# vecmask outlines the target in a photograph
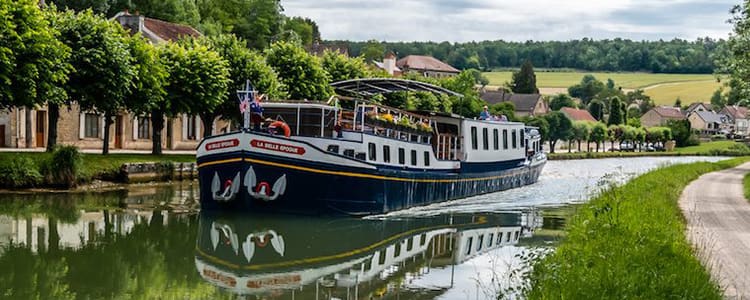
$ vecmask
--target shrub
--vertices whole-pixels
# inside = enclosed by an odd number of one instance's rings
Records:
[[[721,134],[711,135],[711,140],[715,140],[713,141],[720,140],[725,140],[728,138],[724,135]]]
[[[82,158],[77,148],[73,146],[60,146],[53,150],[51,158],[43,163],[40,168],[41,173],[44,177],[46,183],[51,186],[57,186],[70,188],[75,186],[77,184],[78,174],[80,173],[82,162]]]
[[[16,156],[9,160],[0,163],[0,187],[19,188],[32,187],[37,185],[41,182],[42,177],[38,170],[36,163],[28,157],[20,156]]]

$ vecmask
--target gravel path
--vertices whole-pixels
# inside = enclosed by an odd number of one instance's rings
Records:
[[[718,281],[725,292],[725,298],[732,299],[750,299],[750,203],[745,199],[743,191],[743,178],[750,170],[750,163],[746,163],[740,166],[730,169],[706,174],[690,184],[682,193],[679,204],[686,218],[688,226],[687,231],[688,238],[698,251],[698,255],[710,270],[713,278]]]

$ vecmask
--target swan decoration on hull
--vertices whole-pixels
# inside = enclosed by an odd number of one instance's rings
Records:
[[[283,257],[285,250],[285,244],[283,236],[272,230],[267,230],[248,234],[245,240],[241,245],[243,254],[248,263],[251,261],[255,254],[256,248],[265,248],[270,243],[276,253]],[[236,255],[240,255],[239,251],[240,245],[239,239],[233,228],[229,225],[216,222],[213,222],[211,226],[210,237],[214,251],[218,249],[219,245],[224,245],[229,246]]]
[[[247,188],[248,193],[253,197],[265,201],[271,201],[275,200],[285,192],[287,183],[286,174],[283,175],[275,181],[272,187],[268,183],[264,181],[257,183],[256,175],[252,166],[247,171],[244,179],[244,183]]]
[[[233,180],[227,180],[224,184],[223,191],[221,185],[221,179],[216,171],[212,181],[212,191],[213,199],[217,201],[226,202],[233,200],[239,192],[241,183],[240,180],[240,172],[237,172]]]

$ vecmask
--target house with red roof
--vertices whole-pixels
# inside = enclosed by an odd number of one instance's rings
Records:
[[[684,112],[678,107],[664,106],[657,106],[642,115],[640,119],[642,126],[647,127],[663,126],[667,124],[671,120],[685,120],[686,116]]]
[[[572,121],[587,121],[596,122],[597,120],[591,115],[589,111],[581,109],[574,108],[568,107],[564,107],[559,110],[565,115]]]
[[[737,135],[746,136],[750,135],[750,122],[748,114],[748,108],[734,105],[735,106],[727,106],[722,109],[720,113],[728,117],[729,131]]]
[[[431,56],[415,55],[409,55],[400,59],[396,60],[396,56],[392,53],[388,53],[382,62],[375,61],[373,62],[377,67],[382,69],[391,75],[396,76],[409,72],[418,74],[427,77],[438,78],[451,77],[459,74],[461,71]]]

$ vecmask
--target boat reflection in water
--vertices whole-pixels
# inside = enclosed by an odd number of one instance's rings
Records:
[[[312,217],[232,215],[201,212],[197,241],[195,263],[198,272],[203,279],[215,285],[240,295],[267,295],[276,298],[292,298],[305,299],[328,298],[352,299],[388,296],[392,293],[409,298],[432,298],[443,294],[455,284],[455,267],[475,257],[487,254],[505,246],[516,245],[522,237],[530,237],[534,229],[541,226],[541,218],[536,212],[442,216],[426,218],[390,220],[342,219],[324,219]],[[411,290],[406,283],[414,283],[431,276],[437,270],[448,270],[450,275],[426,279],[431,288],[418,287]]]

